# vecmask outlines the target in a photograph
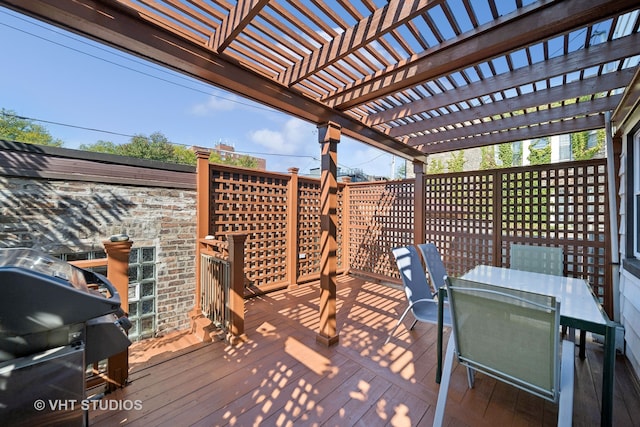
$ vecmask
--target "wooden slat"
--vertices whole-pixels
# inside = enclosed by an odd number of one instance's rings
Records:
[[[326,42],[320,47],[291,67],[283,74],[281,82],[286,85],[292,85],[325,67],[363,47],[370,43],[382,34],[386,33],[416,16],[440,1],[426,0],[416,0],[408,2],[401,0],[392,0],[389,4],[379,9],[369,16],[363,19],[353,27],[349,28],[341,34]]]
[[[223,51],[243,30],[270,0],[240,0],[235,7],[231,9],[227,16],[222,21],[218,29],[213,36],[212,45],[213,50],[219,53]]]
[[[385,70],[336,92],[324,99],[327,104],[337,109],[342,110],[388,95],[411,86],[473,65],[477,63],[573,29],[578,25],[585,25],[637,6],[637,2],[633,0],[618,1],[613,5],[608,0],[589,0],[588,4],[583,0],[567,0],[562,2],[544,2],[531,5],[483,26],[469,34],[448,41],[420,56],[394,65],[391,70]]]
[[[526,109],[577,98],[587,95],[594,95],[594,90],[607,91],[627,86],[634,74],[634,68],[576,81],[556,87],[536,91],[513,98],[506,99],[486,104],[476,108],[470,108],[444,115],[437,116],[405,125],[391,128],[387,133],[391,136],[396,137],[466,122]]]
[[[546,123],[555,122],[563,119],[597,114],[601,111],[611,111],[616,105],[623,95],[617,95],[604,98],[599,98],[589,101],[583,101],[552,108],[543,109],[525,114],[512,116],[471,125],[458,127],[452,130],[428,134],[422,136],[412,137],[407,140],[410,146],[422,145],[426,145],[443,142],[443,138],[450,140],[472,137],[478,135],[492,134],[503,131],[509,131],[519,129],[527,126],[530,121],[530,116],[536,116],[534,121],[541,124]]]
[[[460,88],[455,91],[448,91],[423,100],[392,108],[380,113],[371,115],[368,122],[372,124],[376,124],[394,120],[438,108],[509,89],[577,71],[587,67],[593,67],[605,62],[610,62],[618,60],[636,51],[640,40],[640,33],[592,47],[588,50],[579,50],[565,56],[560,56],[534,65],[533,69],[525,67],[508,74],[495,76]]]
[[[528,128],[516,129],[485,135],[456,140],[441,144],[438,143],[421,147],[417,146],[423,152],[429,154],[444,152],[451,150],[459,150],[490,145],[499,144],[530,139],[542,138],[554,135],[559,135],[590,130],[602,129],[605,125],[604,116],[600,114],[592,116],[570,120],[539,125]]]

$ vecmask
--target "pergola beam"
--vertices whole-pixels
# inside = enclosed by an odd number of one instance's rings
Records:
[[[432,154],[473,148],[499,144],[545,137],[599,129],[603,128],[605,124],[603,114],[538,125],[525,128],[505,130],[499,132],[450,141],[436,143],[420,147],[421,151],[427,154]]]
[[[505,75],[499,75],[460,87],[454,91],[449,91],[427,98],[389,109],[379,113],[371,114],[365,123],[371,126],[380,124],[476,98],[552,78],[558,76],[622,59],[634,55],[640,42],[640,32],[613,41],[601,44],[542,62],[515,70]]]
[[[409,145],[413,146],[420,145],[431,144],[443,141],[443,135],[448,140],[452,140],[471,137],[476,135],[489,134],[509,130],[523,128],[529,126],[529,122],[544,123],[558,121],[569,118],[592,115],[605,111],[613,111],[623,95],[616,95],[603,98],[599,98],[589,101],[583,101],[559,107],[550,108],[529,113],[490,121],[468,126],[459,127],[454,129],[425,135],[409,139]],[[533,121],[529,116],[534,116]]]
[[[195,40],[181,37],[163,27],[141,19],[138,12],[121,4],[98,2],[90,0],[60,1],[54,0],[25,1],[17,0],[0,0],[1,4],[19,12],[135,55],[237,94],[241,96],[315,124],[331,122],[341,126],[344,135],[406,159],[424,158],[422,153],[374,129],[369,128],[354,118],[313,100],[294,90],[283,87],[276,82],[260,74],[247,69],[232,61],[216,54]]]
[[[627,69],[565,84],[550,88],[529,93],[495,102],[484,104],[480,106],[422,120],[389,129],[388,134],[394,137],[399,137],[412,134],[479,120],[509,113],[521,111],[581,97],[594,95],[596,88],[600,92],[609,91],[629,85],[634,73],[634,69]]]
[[[299,82],[304,79],[378,39],[381,35],[389,32],[421,14],[426,10],[443,1],[444,0],[391,0],[387,5],[377,10],[370,15],[362,19],[354,26],[345,30],[342,34],[327,41],[319,48],[307,55],[300,61],[294,64],[283,73],[279,81],[285,85],[290,86]]]
[[[250,24],[253,19],[270,0],[239,0],[236,6],[230,10],[228,15],[222,21],[218,29],[213,35],[211,41],[211,48],[218,53],[224,51],[237,36]]]
[[[542,1],[495,20],[466,34],[440,44],[437,48],[429,50],[358,81],[325,97],[322,101],[339,110],[345,110],[393,94],[402,90],[472,66],[476,64],[560,34],[574,30],[577,26],[589,24],[637,7],[637,0],[620,0],[613,3],[607,0],[566,0],[559,2]]]

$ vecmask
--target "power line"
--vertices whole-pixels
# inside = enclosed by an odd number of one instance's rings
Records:
[[[252,103],[248,103],[215,94],[148,73],[131,67],[64,44],[2,22],[0,23],[4,26],[13,30],[78,53],[145,76],[168,83],[173,85],[227,101],[265,111],[275,112],[275,110]],[[8,13],[4,11],[0,11],[6,15],[13,17],[31,25],[69,39],[75,42],[80,43],[103,52],[151,69],[155,71],[164,73],[173,77],[201,84],[208,87],[205,83],[189,78],[178,73],[172,73],[163,68],[151,65],[134,57],[127,56],[115,51],[108,50],[102,47],[89,43],[84,40],[30,21],[22,17]],[[142,135],[134,135],[118,132],[47,120],[17,115],[12,116],[26,120],[60,126],[130,138],[137,137],[145,137]],[[292,155],[276,153],[266,153],[245,151],[245,152],[236,151],[236,153],[258,155],[303,158],[307,158],[313,161],[320,161],[316,157],[307,155]],[[358,165],[363,165],[369,163],[386,154],[382,153],[375,157]],[[189,147],[188,144],[177,143],[171,142],[172,144]],[[357,167],[338,165],[350,169],[357,169]]]
[[[87,52],[32,33],[5,23],[0,22],[0,24],[8,28],[26,34],[44,41],[61,47],[90,57],[133,72],[165,82],[172,85],[241,105],[265,111],[275,112],[275,110],[253,103],[244,102],[237,99],[229,98],[173,81],[103,58]],[[165,73],[173,77],[181,78],[190,82],[196,82],[208,87],[205,83],[183,76],[178,73],[174,74],[164,69],[153,66],[141,61],[135,60],[119,53],[110,51],[101,47],[90,44],[83,40],[72,37],[64,33],[58,32],[41,25],[36,24],[17,16],[12,15],[2,11],[6,15],[12,16],[23,21],[53,33],[70,39],[102,51],[147,67],[155,71]]]

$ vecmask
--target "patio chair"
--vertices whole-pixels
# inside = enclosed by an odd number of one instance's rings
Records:
[[[511,243],[510,250],[510,268],[520,270],[548,274],[559,276],[564,276],[564,256],[562,247],[551,247],[526,245]],[[585,351],[586,331],[580,331],[580,340],[579,344],[580,350],[580,358],[585,359]],[[566,335],[568,327],[562,326],[562,333]],[[575,334],[575,328],[570,328],[569,334]]]
[[[453,366],[453,360],[456,356],[459,363],[467,367],[467,378],[471,389],[474,384],[474,371],[478,371],[501,381],[558,404],[558,426],[571,426],[573,407],[574,345],[568,341],[562,341],[562,353],[558,352],[559,340],[560,303],[554,297],[521,291],[460,279],[447,279],[447,289],[453,325],[446,353],[443,372],[434,419],[434,426],[441,426],[443,421],[449,384]]]
[[[549,274],[559,276],[564,276],[563,250],[559,247],[533,246],[512,243],[510,249],[510,268],[519,270]]]
[[[424,243],[417,245],[425,262],[427,271],[428,272],[431,284],[436,295],[441,287],[445,286],[444,278],[447,274],[439,252],[434,243]]]
[[[405,247],[399,247],[392,250],[394,256],[401,276],[406,296],[409,304],[386,339],[385,344],[389,342],[398,327],[410,311],[414,314],[415,319],[410,328],[411,331],[418,321],[427,323],[438,324],[438,303],[436,297],[437,291],[434,293],[428,284],[426,274],[415,246],[407,246]],[[447,306],[445,306],[443,324],[447,326],[451,326],[451,321],[449,311]]]

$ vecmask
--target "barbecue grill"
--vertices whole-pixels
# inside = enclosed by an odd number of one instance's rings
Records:
[[[36,250],[19,248],[0,249],[0,417],[4,425],[84,425],[85,421],[81,403],[86,398],[85,381],[85,369],[87,365],[124,351],[131,344],[126,334],[130,324],[121,308],[119,294],[110,282],[102,275],[80,268]]]

